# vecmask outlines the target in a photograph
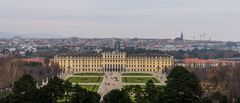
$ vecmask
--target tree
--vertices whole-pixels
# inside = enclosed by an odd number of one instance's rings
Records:
[[[73,93],[70,100],[71,103],[84,103],[85,97],[86,99],[87,90],[82,88],[77,84],[76,84],[73,89]]]
[[[60,79],[57,77],[52,77],[54,78],[50,79],[47,85],[41,89],[42,95],[42,96],[46,98],[42,98],[45,99],[47,101],[52,101],[52,103],[56,103],[57,100],[63,98],[65,93],[65,89],[64,80]]]
[[[76,84],[73,89],[72,95],[70,101],[70,103],[99,103],[101,96],[95,92],[90,92],[85,89],[81,88],[78,84]]]
[[[20,68],[20,66],[19,68],[20,64],[19,60],[15,59],[16,60],[12,60],[9,65],[10,65],[9,71],[12,81],[11,80],[12,84],[15,80],[17,73]]]
[[[134,91],[133,90],[135,87],[135,85],[126,85],[124,88],[125,91],[130,93]]]
[[[186,68],[178,66],[175,66],[171,71],[168,77],[166,78],[169,79],[165,82],[167,83],[165,90],[164,102],[167,103],[192,103],[197,100],[202,96],[202,89],[198,79],[197,78],[194,74],[189,72]]]
[[[215,100],[219,101],[219,103],[228,103],[228,99],[227,96],[223,95],[218,91],[216,92],[214,92],[211,96],[212,99]]]
[[[64,86],[65,90],[65,102],[67,102],[69,98],[73,88],[72,87],[72,83],[67,80],[67,82],[66,80],[64,84],[65,88]]]
[[[146,83],[145,94],[145,98],[147,103],[153,103],[157,102],[157,96],[156,98],[157,94],[154,82],[152,81],[154,80],[150,80]]]
[[[143,91],[140,85],[135,85],[134,90],[133,88],[133,93],[135,93],[135,96],[134,96],[136,100],[136,103],[144,103],[145,101],[144,100]]]
[[[101,97],[98,93],[94,92],[87,92],[86,98],[84,102],[85,103],[99,103],[99,102],[101,98]]]
[[[131,101],[129,95],[125,90],[120,90],[116,89],[109,92],[109,93],[105,95],[103,99],[103,103],[131,103]]]
[[[221,96],[220,100],[219,98],[219,103],[228,103],[228,99],[227,96]]]
[[[14,82],[13,90],[14,94],[13,97],[17,98],[17,101],[15,102],[22,103],[30,103],[35,102],[36,98],[37,95],[36,95],[38,91],[37,92],[36,84],[36,80],[35,82],[31,75],[23,75],[20,79]]]
[[[4,103],[36,103],[37,99],[38,88],[37,90],[36,85],[36,83],[32,77],[31,75],[23,75],[23,76],[19,78],[20,79],[14,82],[13,90],[12,88],[13,93],[12,93],[6,97],[0,100]]]
[[[164,87],[162,86],[156,86],[156,93],[157,103],[163,103],[164,101]]]
[[[211,98],[215,100],[219,100],[222,96],[222,94],[218,91],[216,92],[214,92],[211,96]]]
[[[210,97],[207,97],[203,98],[201,103],[213,103],[213,101]]]
[[[240,103],[240,97],[238,97],[235,102],[236,103]]]
[[[75,85],[73,88],[71,83],[67,81],[66,82],[63,80],[56,77],[50,79],[47,85],[41,88],[40,89],[36,88],[36,83],[33,78],[29,75],[25,75],[22,77],[14,83],[13,92],[14,93],[10,93],[7,97],[4,98],[0,98],[0,102],[3,103],[55,103],[59,100],[63,100],[63,98],[63,97],[67,97],[68,98],[64,98],[65,99],[64,103],[99,103],[101,96],[95,92],[90,92],[85,89],[81,88],[79,85]]]
[[[18,102],[17,98],[14,97],[17,97],[13,94],[8,95],[7,97],[3,98],[0,99],[1,103],[18,103],[17,100]],[[22,102],[23,103],[21,100],[20,103]]]
[[[38,95],[38,101],[35,103],[55,103],[59,100],[61,99],[63,100],[63,97],[67,97],[65,98],[64,99],[65,101],[62,102],[67,103],[69,99],[69,94],[71,94],[72,90],[72,84],[70,82],[66,81],[63,80],[57,77],[52,77],[54,78],[50,79],[47,85],[41,88],[40,89]]]
[[[32,77],[31,75],[23,75],[20,79],[14,82],[13,91],[15,94],[24,94],[29,93],[34,90],[36,90],[36,83]]]

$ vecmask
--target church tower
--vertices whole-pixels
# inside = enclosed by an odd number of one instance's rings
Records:
[[[119,52],[121,48],[121,44],[120,40],[117,40],[115,43],[115,48],[114,48],[116,52]]]
[[[181,31],[181,39],[183,40],[184,39],[183,36],[183,31]]]

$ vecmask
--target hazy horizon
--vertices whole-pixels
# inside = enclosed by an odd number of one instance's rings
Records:
[[[170,38],[172,39],[180,36],[180,32],[183,31],[185,38],[199,40],[201,34],[206,34],[205,39],[228,41],[240,41],[239,39],[240,30],[238,27],[240,23],[240,1],[234,0],[203,0],[199,1],[187,0],[125,0],[118,1],[114,0],[66,0],[41,0],[37,1],[33,0],[9,0],[7,1],[1,0],[0,9],[0,32],[7,32],[21,34],[37,34],[41,33],[58,34],[69,37],[74,36],[85,38],[109,38],[113,37],[120,38]]]

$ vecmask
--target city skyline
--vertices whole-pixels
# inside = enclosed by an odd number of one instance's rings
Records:
[[[167,1],[163,0],[152,0],[148,1],[144,0],[127,0],[115,1],[111,0],[99,1],[95,0],[89,1],[78,0],[62,1],[64,0],[58,1],[54,0],[50,1],[44,0],[39,1],[27,0],[14,0],[10,1],[2,1],[0,5],[0,23],[0,31],[21,34],[34,34],[45,33],[61,35],[64,37],[69,37],[74,36],[84,38],[103,38],[107,37],[126,38],[169,38],[173,39],[180,36],[180,32],[183,31],[185,38],[199,40],[201,34],[206,34],[206,39],[229,41],[238,41],[238,35],[240,31],[238,28],[240,13],[238,5],[240,2],[236,0],[203,0],[199,1],[183,0],[180,1],[176,0]]]

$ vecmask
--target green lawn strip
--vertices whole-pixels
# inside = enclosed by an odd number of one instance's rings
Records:
[[[68,80],[72,83],[100,83],[102,81],[103,77],[69,77]]]
[[[126,82],[128,82],[126,77],[124,77],[124,82],[128,83]]]
[[[74,73],[76,74],[72,74],[74,75],[87,76],[103,76],[105,74],[103,73]]]
[[[136,99],[134,95],[130,95],[130,100],[131,98],[132,103],[136,103]]]
[[[140,85],[143,90],[146,86],[147,85]],[[123,89],[124,88],[127,86],[130,86],[128,85],[123,85]],[[134,84],[133,86],[135,86]]]
[[[154,76],[152,74],[146,73],[123,73],[120,75],[125,76]]]
[[[160,83],[160,81],[155,78],[151,77],[123,77],[124,79],[123,78],[123,83],[147,83],[149,79],[150,81],[151,79],[155,82],[153,83]]]
[[[88,91],[97,92],[97,91],[99,87],[99,85],[80,85],[81,87],[88,90]]]
[[[101,83],[103,79],[103,77],[99,77],[97,81],[99,83]]]
[[[160,83],[160,81],[158,79],[154,78],[153,79],[154,83]]]
[[[94,89],[93,87],[92,90],[93,92],[97,92],[97,91],[99,87],[99,85],[94,85]]]

